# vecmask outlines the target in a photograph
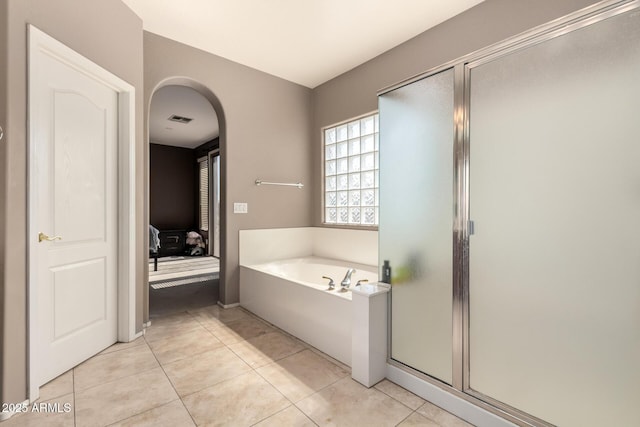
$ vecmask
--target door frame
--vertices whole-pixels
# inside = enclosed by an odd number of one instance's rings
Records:
[[[216,189],[221,185],[218,178],[220,170],[220,160],[221,156],[220,149],[210,150],[207,154],[209,165],[209,240],[209,255],[221,259],[220,248],[220,232],[216,238],[215,230],[216,216],[218,220],[218,226],[220,226],[220,208],[216,202],[220,192]],[[218,156],[217,165],[218,174],[215,173],[216,169],[214,163],[214,159]],[[216,241],[218,246],[218,255],[215,254],[215,249]]]
[[[117,199],[117,287],[117,339],[121,342],[130,342],[142,333],[136,333],[136,243],[135,152],[135,88],[131,85],[40,30],[32,25],[28,25],[28,87],[33,88],[34,77],[38,71],[31,68],[37,55],[47,55],[53,57],[116,91],[118,96]],[[35,160],[38,155],[36,139],[38,133],[33,120],[29,120],[28,131],[28,169],[27,198],[28,202],[27,235],[27,266],[28,276],[27,283],[28,301],[28,365],[27,369],[29,401],[35,401],[39,396],[39,388],[37,370],[39,360],[42,356],[38,354],[38,284],[35,279],[35,260],[37,237],[35,207],[40,193],[34,176]],[[36,95],[33,90],[28,90],[28,113],[30,118],[35,116]]]

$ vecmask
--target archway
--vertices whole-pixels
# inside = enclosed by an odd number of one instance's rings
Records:
[[[226,130],[224,112],[219,100],[211,90],[204,85],[192,79],[181,77],[176,77],[163,80],[154,88],[149,99],[145,116],[147,120],[147,144],[145,148],[147,152],[147,185],[146,189],[147,215],[145,220],[147,229],[151,223],[152,216],[151,191],[151,155],[153,140],[152,141],[153,126],[158,126],[160,122],[152,117],[153,100],[157,99],[156,95],[169,96],[173,93],[179,94],[181,88],[183,93],[193,92],[208,103],[217,119],[219,132],[216,137],[206,141],[196,141],[197,147],[191,147],[194,152],[194,159],[198,164],[194,163],[194,170],[199,170],[195,173],[194,180],[202,183],[202,170],[214,171],[213,167],[203,165],[213,164],[217,165],[219,173],[218,192],[217,197],[219,197],[218,222],[219,226],[218,245],[214,241],[214,222],[215,217],[213,210],[215,203],[207,203],[210,220],[203,223],[208,225],[203,226],[202,203],[202,185],[200,189],[198,195],[194,195],[194,200],[199,203],[200,208],[195,208],[196,214],[193,227],[186,227],[200,233],[206,245],[204,249],[209,255],[213,255],[212,247],[217,246],[216,254],[219,260],[219,292],[224,295],[224,277],[226,253],[226,218],[225,211],[226,205],[225,201],[226,189]],[[149,273],[145,274],[146,279],[143,294],[145,323],[149,321],[151,312],[150,307],[150,296],[149,277],[156,274],[151,267]],[[182,116],[177,108],[174,114],[166,114],[168,119],[172,119],[178,123],[165,122],[167,127],[185,129],[185,122],[190,121],[188,115]],[[186,237],[190,236],[191,232],[185,235],[186,230],[183,225],[172,227],[166,222],[161,225],[165,228],[176,228],[175,232],[180,232]],[[214,175],[208,172],[206,182],[210,183]],[[216,289],[216,296],[214,304],[221,299]],[[188,243],[194,243],[194,241],[187,238]],[[154,238],[151,232],[149,239]],[[194,249],[193,245],[186,248]],[[153,301],[158,304],[154,296]],[[171,306],[165,309],[171,310]],[[151,265],[155,264],[152,259]],[[157,277],[153,277],[154,282]]]

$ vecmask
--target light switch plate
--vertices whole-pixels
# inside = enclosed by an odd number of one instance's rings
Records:
[[[248,213],[248,204],[246,203],[234,203],[234,213]]]

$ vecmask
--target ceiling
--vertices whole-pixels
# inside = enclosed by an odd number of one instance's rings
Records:
[[[217,137],[219,133],[219,126],[217,116],[210,102],[195,90],[187,86],[164,86],[155,92],[151,101],[149,123],[149,139],[151,143],[189,148],[194,148]],[[193,119],[188,123],[180,123],[168,119],[175,115]]]
[[[143,21],[144,30],[149,31],[299,84],[313,88],[341,74],[481,2],[482,0],[238,0],[123,0]]]
[[[481,0],[331,0],[183,0],[179,2],[166,0],[122,0],[142,18],[145,30],[152,32],[302,85],[313,88],[343,73],[481,2]],[[219,127],[216,114],[210,103],[194,89],[181,86],[166,86],[154,93],[151,103],[149,126],[151,143],[194,148],[219,136]],[[188,124],[168,120],[172,115],[193,118]]]

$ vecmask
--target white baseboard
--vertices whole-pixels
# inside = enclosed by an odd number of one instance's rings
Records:
[[[387,379],[395,383],[464,420],[478,427],[516,427],[514,424],[471,403],[411,374],[391,365],[387,364]]]
[[[240,305],[240,303],[226,304],[226,305],[221,302],[222,301],[218,301],[217,304],[223,308],[227,309],[230,308],[239,307]]]

